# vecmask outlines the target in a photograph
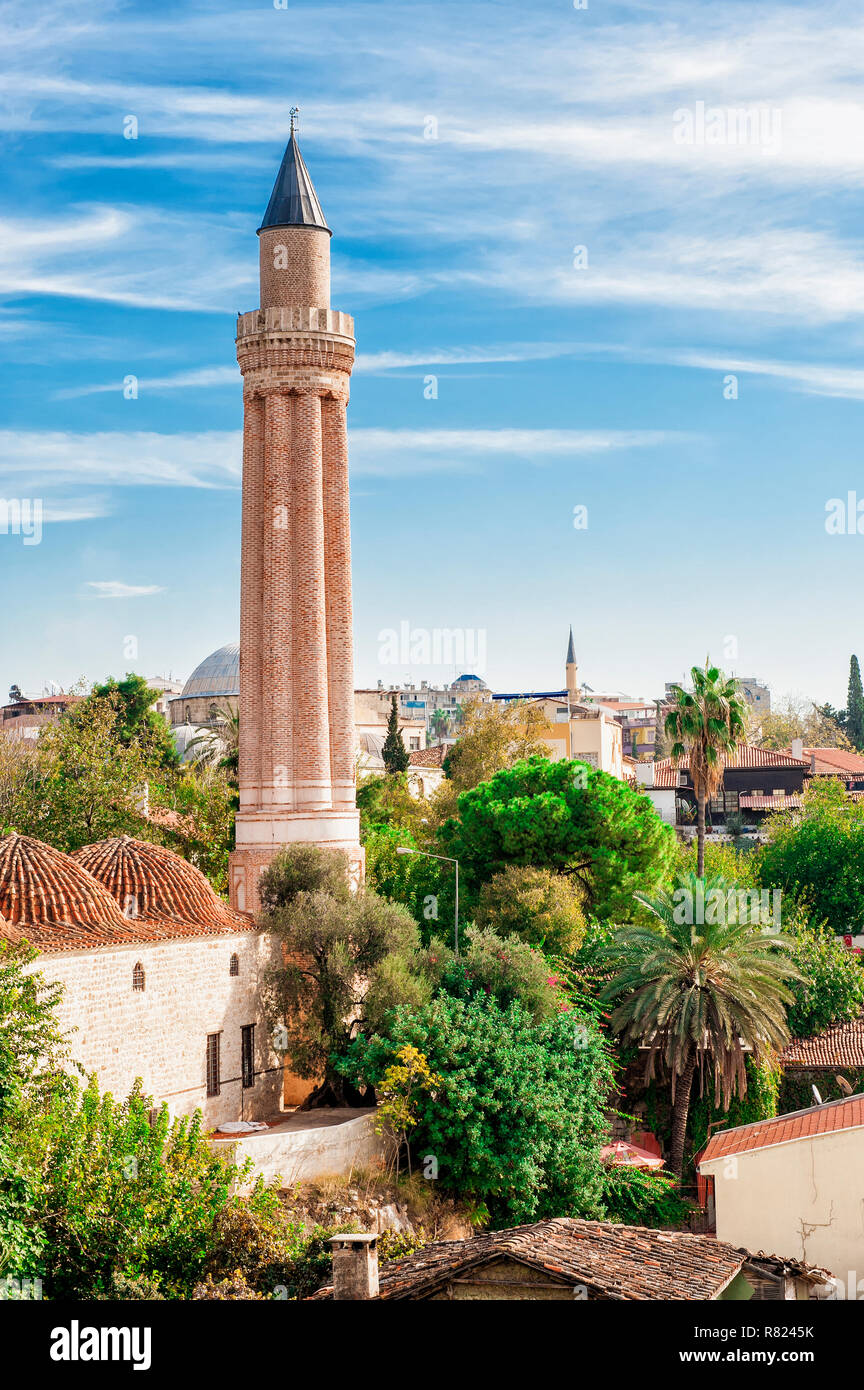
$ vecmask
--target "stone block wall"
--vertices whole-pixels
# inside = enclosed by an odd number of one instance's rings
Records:
[[[64,1026],[73,1030],[71,1052],[88,1073],[96,1071],[101,1089],[123,1098],[138,1076],[157,1105],[165,1101],[173,1115],[187,1115],[200,1108],[208,1125],[214,1126],[228,1120],[268,1118],[281,1110],[282,1069],[256,1076],[254,1086],[245,1090],[241,1083],[241,1028],[255,1023],[255,1072],[279,1066],[258,998],[263,973],[276,959],[273,939],[253,930],[244,933],[44,954],[33,964],[49,980],[60,980],[66,988],[59,1015]],[[220,1095],[209,1098],[206,1093],[207,1035],[220,1033]],[[133,968],[139,963],[144,969],[144,990],[133,989]],[[238,975],[229,973],[232,954],[238,957]]]

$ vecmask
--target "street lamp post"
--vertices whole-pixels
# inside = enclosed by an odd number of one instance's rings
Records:
[[[433,854],[429,852],[406,846],[397,846],[396,853],[401,854],[415,854],[445,862],[452,862],[455,866],[455,899],[454,932],[455,956],[459,956],[459,860],[452,857]]]

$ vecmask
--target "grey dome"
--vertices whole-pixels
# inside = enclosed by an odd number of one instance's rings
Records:
[[[212,697],[239,696],[239,659],[240,651],[238,643],[229,643],[209,655],[194,670],[187,681],[179,698],[192,697]]]

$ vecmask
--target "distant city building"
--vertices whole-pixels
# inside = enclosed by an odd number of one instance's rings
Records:
[[[170,722],[170,702],[169,697],[181,694],[185,683],[170,676],[154,676],[146,679],[147,688],[159,692],[158,698],[151,707]]]
[[[81,696],[68,694],[57,694],[29,696],[23,694],[14,686],[10,694],[12,702],[0,708],[0,733],[19,739],[36,739],[44,727],[55,722],[66,709],[80,701]]]
[[[539,737],[548,745],[550,760],[576,759],[625,781],[628,775],[623,758],[622,730],[612,713],[602,706],[589,703],[583,696],[579,681],[573,634],[571,626],[565,660],[565,686],[557,690],[494,694],[492,699],[505,704],[524,701],[539,707],[545,716],[545,726],[538,729]]]
[[[453,736],[460,722],[462,703],[473,700],[490,700],[492,696],[487,683],[474,673],[465,673],[448,685],[434,686],[423,680],[419,685],[411,683],[392,687],[380,680],[374,689],[354,692],[358,695],[380,695],[387,699],[388,709],[391,694],[396,693],[400,715],[408,719],[423,722],[429,735],[435,737]]]
[[[771,705],[770,688],[757,677],[745,677],[734,675],[741,693],[747,702],[758,713],[770,713]],[[686,690],[692,689],[683,677],[681,682],[665,682],[665,696],[667,701],[672,701],[674,688],[679,686]]]

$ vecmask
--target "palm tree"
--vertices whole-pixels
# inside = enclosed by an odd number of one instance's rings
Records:
[[[665,722],[665,732],[673,741],[671,756],[674,766],[687,755],[690,776],[697,799],[697,871],[700,878],[704,873],[705,829],[705,802],[715,795],[723,780],[723,754],[735,751],[737,738],[744,731],[747,715],[745,702],[738,695],[738,684],[735,678],[725,676],[719,668],[710,666],[706,658],[705,668],[693,667],[691,671],[693,689],[691,693],[676,685],[671,688],[674,705]]]
[[[697,1068],[703,1080],[706,1068],[713,1073],[714,1092],[727,1110],[733,1093],[746,1091],[745,1059],[748,1054],[757,1062],[783,1047],[790,1037],[785,1008],[793,997],[785,982],[801,976],[787,954],[791,942],[757,921],[759,912],[742,907],[733,885],[719,875],[707,880],[691,873],[677,875],[672,892],[665,890],[653,897],[634,895],[655,917],[657,924],[621,928],[609,949],[616,973],[600,996],[607,1002],[617,1002],[611,1016],[611,1027],[626,1041],[647,1047],[646,1080],[652,1079],[659,1058],[671,1077],[673,1111],[670,1168],[680,1180],[692,1087]]]
[[[430,718],[430,729],[434,736],[439,740],[448,734],[450,726],[450,717],[447,712],[437,707],[433,712]]]
[[[202,762],[225,769],[235,781],[238,775],[239,757],[239,712],[228,706],[212,706],[211,711],[212,727],[196,734],[189,742],[188,749],[194,750],[194,761]]]

